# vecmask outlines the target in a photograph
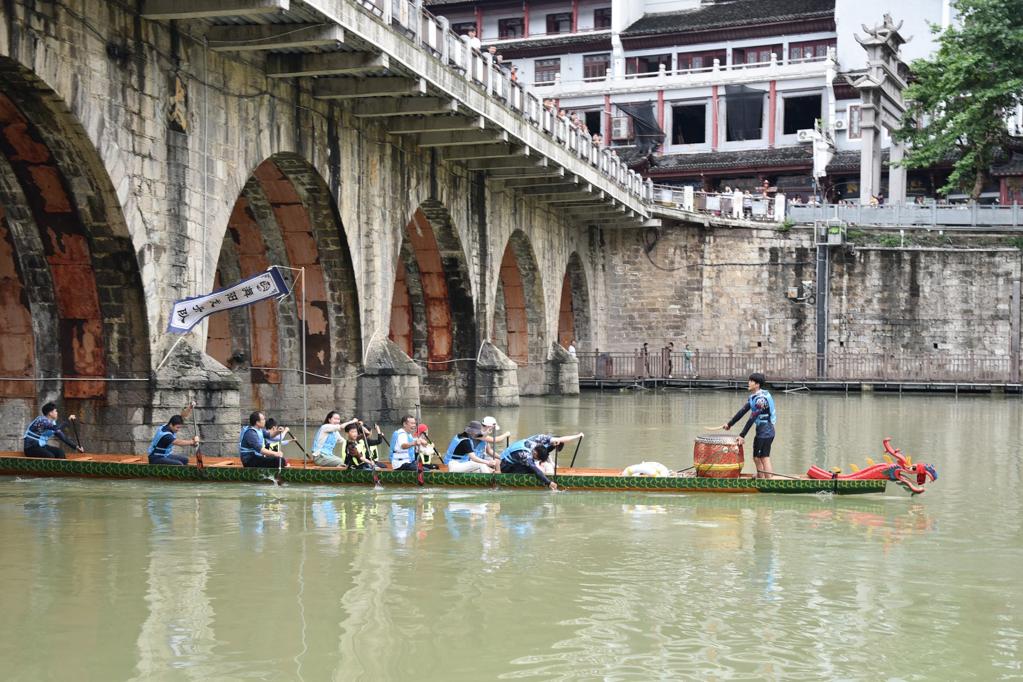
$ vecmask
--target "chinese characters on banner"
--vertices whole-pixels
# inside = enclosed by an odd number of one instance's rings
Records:
[[[264,300],[283,297],[289,294],[289,289],[277,267],[271,267],[266,271],[243,280],[229,287],[201,296],[175,301],[169,320],[167,331],[180,334],[187,333],[206,316],[219,312],[248,305]]]

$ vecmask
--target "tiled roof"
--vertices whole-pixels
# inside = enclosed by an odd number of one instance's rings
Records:
[[[992,167],[991,172],[994,177],[1019,176],[1023,175],[1023,153],[1017,151],[1013,151],[1011,156],[1006,162]]]
[[[570,53],[576,50],[588,51],[604,49],[611,51],[611,36],[609,31],[599,33],[585,33],[548,35],[511,41],[494,42],[493,40],[483,40],[484,46],[494,44],[502,55],[507,58],[519,58],[547,54]]]
[[[835,0],[720,0],[714,3],[682,11],[647,14],[622,32],[622,37],[630,37],[711,29],[754,24],[773,23],[833,17]]]
[[[713,171],[735,169],[748,169],[769,168],[773,166],[812,166],[812,148],[808,145],[801,146],[722,152],[711,152],[687,154],[674,154],[654,157],[654,164],[649,169],[649,173],[658,175],[675,170],[682,171]]]

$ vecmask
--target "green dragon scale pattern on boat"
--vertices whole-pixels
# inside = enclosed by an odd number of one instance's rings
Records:
[[[362,470],[305,469],[298,467],[278,469],[245,468],[237,466],[209,466],[205,468],[93,461],[0,457],[0,474],[20,474],[50,476],[76,476],[121,479],[170,479],[188,481],[231,482],[260,482],[272,477],[284,483],[373,485],[373,472]],[[885,490],[887,480],[824,480],[776,478],[767,480],[684,477],[648,477],[559,475],[556,479],[560,487],[600,490],[631,490],[788,493],[833,492],[839,494],[879,493]],[[530,474],[474,474],[428,471],[424,475],[424,484],[430,486],[457,487],[489,487],[494,486],[532,488],[540,487],[537,480]],[[378,473],[382,485],[416,486],[417,472],[384,470]]]

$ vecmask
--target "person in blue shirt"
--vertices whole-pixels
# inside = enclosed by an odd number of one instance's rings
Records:
[[[24,454],[28,457],[66,459],[65,453],[61,448],[49,445],[49,440],[55,436],[73,449],[83,453],[84,449],[76,445],[62,431],[76,418],[74,414],[70,415],[67,422],[58,423],[59,414],[56,405],[52,402],[48,402],[41,407],[41,416],[36,417],[28,426],[23,437]]]
[[[173,454],[173,446],[196,446],[201,441],[197,433],[192,439],[177,439],[177,434],[196,404],[192,401],[180,414],[172,416],[167,423],[163,425],[156,431],[148,450],[148,460],[150,464],[160,464],[178,466],[184,466],[188,464],[188,456]]]
[[[571,436],[556,437],[546,434],[539,434],[511,443],[502,454],[500,460],[500,473],[531,473],[543,484],[553,490],[558,490],[556,482],[550,480],[540,467],[540,463],[546,462],[552,452],[559,451],[565,444],[584,437],[582,432]]]
[[[328,414],[314,437],[313,444],[311,449],[313,461],[317,466],[347,468],[344,459],[334,454],[335,448],[348,426],[357,426],[357,419],[354,418],[342,424],[340,413],[332,410]]]
[[[770,460],[771,449],[775,434],[776,412],[773,398],[769,392],[763,388],[767,378],[761,373],[752,373],[748,380],[749,398],[740,410],[721,428],[727,431],[749,411],[750,417],[739,436],[739,443],[742,444],[747,433],[755,423],[756,429],[753,447],[753,455],[758,478],[773,478],[773,472]]]
[[[243,428],[239,440],[239,454],[244,467],[280,468],[288,466],[287,460],[267,448],[264,436],[266,417],[264,413],[257,411],[250,414],[248,427]]]

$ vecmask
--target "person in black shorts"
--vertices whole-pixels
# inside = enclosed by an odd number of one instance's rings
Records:
[[[753,447],[754,462],[757,470],[757,478],[773,478],[773,471],[770,461],[771,449],[775,434],[776,412],[773,397],[763,386],[767,381],[762,373],[754,373],[749,376],[748,385],[750,396],[746,403],[721,429],[728,430],[749,411],[750,417],[740,434],[740,445],[750,429],[755,423],[756,429]]]

